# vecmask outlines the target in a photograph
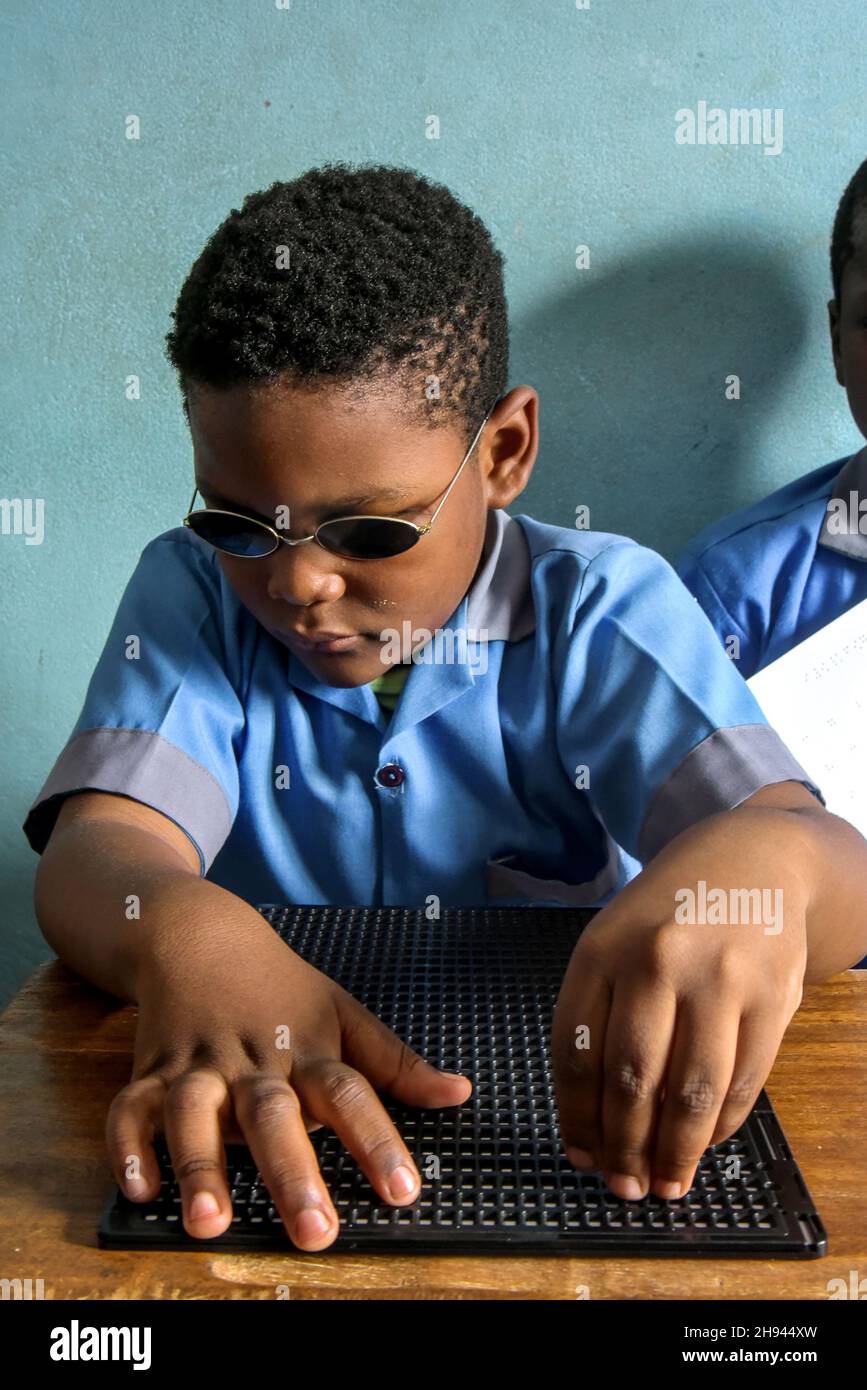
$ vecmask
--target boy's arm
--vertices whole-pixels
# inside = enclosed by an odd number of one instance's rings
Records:
[[[198,852],[185,832],[164,815],[131,798],[87,790],[65,798],[35,875],[34,902],[38,923],[47,942],[67,965],[106,991],[133,1002],[138,998],[138,977],[142,960],[153,959],[163,949],[171,950],[173,939],[195,913],[237,912],[263,920],[249,905],[201,877]],[[138,898],[138,908],[128,900]]]
[[[230,1136],[246,1141],[289,1235],[300,1248],[321,1250],[335,1239],[340,1225],[307,1133],[325,1123],[339,1135],[385,1203],[401,1205],[416,1198],[420,1182],[413,1160],[376,1091],[383,1089],[412,1107],[457,1105],[467,1098],[467,1079],[445,1074],[421,1058],[347,992],[292,951],[250,904],[199,876],[199,855],[192,841],[169,818],[136,800],[91,791],[66,798],[39,864],[35,895],[38,920],[46,938],[65,962],[98,985],[138,1004],[132,1081],[113,1099],[105,1130],[114,1178],[131,1200],[151,1200],[161,1180],[152,1140],[163,1131],[180,1186],[185,1230],[199,1239],[220,1235],[233,1220],[223,1140]]]
[[[687,1192],[704,1149],[729,1137],[744,1122],[770,1072],[787,1026],[801,1001],[804,981],[817,981],[852,965],[867,949],[867,909],[862,885],[867,879],[867,843],[850,825],[824,810],[800,783],[786,782],[765,787],[734,808],[698,820],[669,842],[583,932],[568,966],[555,1011],[552,1050],[563,1138],[576,1165],[601,1167],[610,1188],[626,1199],[641,1197],[649,1188],[666,1200]],[[743,913],[750,892],[763,911]]]
[[[587,926],[573,952],[555,1010],[551,1052],[565,1144],[597,1159],[613,1190],[629,1199],[652,1189],[663,1199],[684,1194],[704,1149],[736,1132],[760,1093],[807,980],[818,980],[854,964],[867,948],[864,893],[867,848],[858,833],[820,807],[815,784],[766,722],[754,697],[722,650],[706,618],[658,555],[614,541],[588,561],[576,596],[565,605],[553,670],[561,692],[556,729],[564,768],[586,767],[593,807],[613,840],[646,866]]]
[[[701,877],[703,846],[717,843],[731,860],[731,884],[714,884],[708,886],[781,888],[784,914],[786,910],[786,884],[790,884],[790,910],[798,912],[802,893],[807,955],[804,983],[816,983],[850,967],[867,954],[867,841],[850,823],[826,810],[801,782],[783,782],[764,787],[737,807],[701,822],[676,838],[650,865],[683,888]],[[757,842],[766,864],[762,885],[745,882],[745,850],[754,853]]]

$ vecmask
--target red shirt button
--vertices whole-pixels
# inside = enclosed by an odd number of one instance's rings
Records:
[[[376,770],[375,779],[379,785],[390,788],[396,787],[402,784],[405,779],[405,773],[402,767],[398,764],[390,763],[383,766]]]

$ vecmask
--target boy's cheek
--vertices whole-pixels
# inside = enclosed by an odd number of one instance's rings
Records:
[[[854,422],[865,439],[867,439],[867,386],[863,386],[859,393],[853,390],[847,378],[847,393],[850,411]]]
[[[850,411],[855,422],[862,434],[867,438],[867,329],[862,328],[856,341],[849,340],[844,343],[842,363],[844,380]]]

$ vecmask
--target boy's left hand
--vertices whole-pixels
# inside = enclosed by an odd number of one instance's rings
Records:
[[[806,909],[809,896],[795,854],[773,856],[757,837],[707,822],[691,829],[646,867],[585,929],[571,957],[557,1002],[552,1033],[552,1060],[563,1141],[575,1166],[601,1169],[611,1191],[626,1199],[638,1199],[650,1190],[669,1201],[689,1191],[703,1150],[733,1134],[748,1115],[773,1065],[782,1037],[801,1000],[807,957]],[[757,923],[722,925],[680,924],[677,893],[703,877],[709,889],[770,888],[781,892],[784,911],[782,930]]]

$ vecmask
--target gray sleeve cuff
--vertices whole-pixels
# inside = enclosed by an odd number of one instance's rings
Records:
[[[232,828],[233,816],[223,788],[207,769],[158,733],[146,730],[103,728],[83,731],[67,743],[28,813],[23,828],[31,847],[40,854],[44,849],[65,796],[75,791],[91,790],[124,795],[150,806],[176,823],[190,838],[199,852],[202,874],[206,873]]]
[[[820,790],[790,752],[774,729],[765,724],[751,724],[716,730],[690,751],[655,795],[645,818],[640,837],[640,859],[646,864],[671,840],[691,825],[710,815],[736,807],[764,786],[786,781],[800,781],[825,805]]]

